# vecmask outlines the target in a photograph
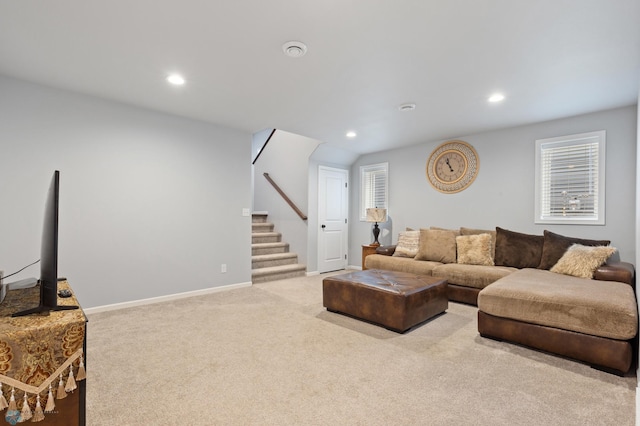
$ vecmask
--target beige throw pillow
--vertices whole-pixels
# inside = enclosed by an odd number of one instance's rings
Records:
[[[578,244],[573,244],[550,270],[551,272],[585,278],[593,278],[594,273],[597,268],[605,263],[609,257],[615,253],[617,249],[610,246],[586,246]]]
[[[412,258],[416,256],[418,252],[419,243],[420,231],[407,231],[399,233],[399,236],[395,251],[394,250],[393,256],[402,257],[408,257]]]
[[[456,237],[457,251],[457,263],[462,264],[494,266],[493,251],[492,236],[487,233],[473,235],[461,236]]]
[[[456,263],[456,232],[449,230],[425,229],[420,229],[420,236],[418,253],[415,258],[417,260],[422,260],[435,261],[443,263]]]
[[[495,255],[496,233],[496,229],[490,230],[478,229],[472,228],[460,227],[460,235],[467,235],[488,234],[492,237],[492,259],[495,259]]]

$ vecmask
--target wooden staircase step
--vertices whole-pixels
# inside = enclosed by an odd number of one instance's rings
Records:
[[[253,212],[252,215],[252,223],[263,223],[267,221],[268,212]]]
[[[274,224],[272,223],[264,222],[260,222],[258,223],[252,223],[252,233],[264,233],[273,232],[274,228]]]
[[[277,232],[265,232],[261,233],[252,233],[252,244],[263,243],[268,243],[281,242],[281,234]]]
[[[284,279],[302,276],[304,276],[306,272],[306,265],[302,264],[292,264],[290,265],[285,265],[252,270],[252,283],[259,283]]]
[[[297,253],[292,253],[287,252],[283,253],[279,253],[260,255],[252,256],[252,269],[256,269],[269,267],[286,265],[299,263],[297,261]]]
[[[276,242],[274,243],[262,243],[252,244],[252,256],[279,253],[284,253],[289,251],[289,244],[285,242]]]

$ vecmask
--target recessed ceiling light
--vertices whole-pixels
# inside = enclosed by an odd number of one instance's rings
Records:
[[[307,51],[307,46],[303,43],[299,41],[290,41],[283,44],[282,48],[284,53],[288,56],[293,58],[297,58],[301,57],[305,55]]]
[[[185,80],[181,75],[177,74],[172,74],[167,77],[167,81],[172,84],[177,85],[183,85],[185,82]]]
[[[489,97],[488,100],[489,102],[494,103],[499,102],[505,99],[505,97],[503,94],[497,93]]]
[[[414,103],[406,103],[404,104],[403,104],[398,107],[400,111],[410,111],[415,110],[416,106],[416,104]]]
[[[358,134],[354,131],[349,131],[346,133],[346,137],[351,138],[355,138],[357,135]]]

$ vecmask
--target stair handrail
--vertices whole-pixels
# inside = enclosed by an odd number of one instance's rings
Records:
[[[306,221],[307,217],[291,200],[273,180],[266,171],[263,175],[267,180],[289,205],[298,215],[301,219]]]

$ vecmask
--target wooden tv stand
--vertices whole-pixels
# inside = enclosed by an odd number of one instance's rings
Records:
[[[40,396],[42,410],[46,407],[50,383],[54,395],[55,409],[49,413],[44,413],[44,420],[36,423],[42,425],[84,426],[86,422],[86,380],[76,380],[77,388],[66,393],[66,398],[56,399],[61,370],[65,385],[68,380],[70,366],[72,366],[74,378],[78,376],[80,359],[86,361],[86,317],[81,309],[47,312],[12,318],[11,314],[38,306],[40,295],[39,285],[32,288],[8,291],[4,300],[0,305],[0,380],[5,398],[9,403],[12,389],[15,388],[15,399],[18,411],[22,411],[25,391],[33,414],[36,411],[36,395]],[[67,298],[58,298],[58,305],[79,305],[74,294]],[[59,281],[58,289],[71,289],[67,281]],[[3,418],[8,412],[7,408],[0,413]],[[31,419],[22,422],[31,423]]]

